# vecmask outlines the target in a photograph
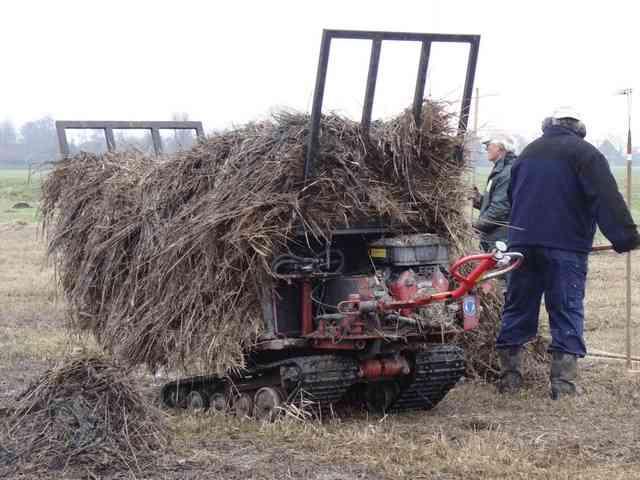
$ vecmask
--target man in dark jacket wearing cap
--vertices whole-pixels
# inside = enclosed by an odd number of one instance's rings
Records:
[[[502,316],[502,326],[497,341],[501,367],[500,392],[515,392],[523,385],[520,367],[522,346],[536,336],[542,295],[548,312],[552,339],[551,391],[552,399],[576,393],[577,358],[586,356],[586,348],[583,336],[584,309],[583,304],[587,271],[587,260],[597,226],[611,242],[616,252],[626,252],[640,246],[640,237],[630,213],[619,191],[606,159],[594,146],[584,140],[586,129],[576,113],[564,108],[543,122],[543,135],[526,147],[512,167],[510,191],[511,209],[509,245],[512,250],[522,252],[526,258],[523,265],[511,274]]]
[[[496,240],[506,242],[508,234],[507,226],[509,221],[510,207],[508,193],[511,171],[511,166],[515,159],[512,143],[508,138],[495,137],[482,143],[486,146],[488,160],[494,165],[487,181],[485,191],[482,195],[475,189],[473,200],[474,207],[479,210],[479,215],[473,226],[480,234],[480,247],[487,252],[494,250]]]

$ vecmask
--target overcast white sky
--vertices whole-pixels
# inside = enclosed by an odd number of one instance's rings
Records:
[[[266,115],[274,106],[310,110],[322,28],[478,34],[482,35],[476,83],[481,93],[479,121],[488,129],[502,129],[529,136],[537,135],[541,120],[558,105],[572,104],[582,112],[592,140],[625,134],[625,99],[612,95],[616,89],[633,87],[640,106],[640,32],[636,2],[619,0],[603,2],[570,1],[410,0],[236,1],[7,0],[0,6],[0,119],[9,118],[18,124],[49,113],[56,119],[113,120],[166,120],[175,112],[187,112],[191,119],[204,121],[206,129],[222,128]],[[342,41],[333,46],[325,107],[358,117],[361,107],[369,53],[368,41]],[[374,116],[389,116],[411,102],[420,47],[411,44],[383,45]],[[466,52],[459,48],[433,47],[427,91],[436,97],[456,98],[461,93]],[[640,117],[634,126],[635,138],[640,140]]]

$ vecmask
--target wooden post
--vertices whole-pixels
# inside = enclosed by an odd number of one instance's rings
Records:
[[[631,309],[632,305],[631,290],[631,252],[627,252],[626,257],[626,348],[627,360],[626,365],[629,370],[632,368],[631,349]],[[632,89],[628,89],[624,91],[627,98],[628,119],[627,117],[628,129],[627,141],[626,184],[626,189],[627,203],[630,210],[632,209],[632,147],[631,124]]]
[[[627,102],[627,137],[626,160],[626,199],[629,210],[632,210],[632,136],[631,131],[632,99],[632,89],[628,88],[617,91],[617,94],[626,96]],[[632,346],[631,341],[631,309],[632,305],[631,290],[631,252],[627,252],[626,257],[626,329],[626,364],[627,370],[631,371],[632,365],[631,350]]]

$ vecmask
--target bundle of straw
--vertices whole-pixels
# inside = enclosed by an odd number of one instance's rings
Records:
[[[162,414],[133,387],[125,371],[116,365],[97,357],[81,357],[70,360],[45,373],[19,397],[14,414],[9,421],[9,431],[5,438],[4,469],[18,469],[23,473],[29,471],[79,469],[97,473],[109,470],[126,470],[139,472],[161,455],[168,442],[167,432]]]

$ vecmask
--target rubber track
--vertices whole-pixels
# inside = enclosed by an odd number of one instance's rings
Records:
[[[313,401],[321,406],[327,406],[340,400],[351,386],[358,381],[359,364],[352,358],[333,355],[315,355],[317,356],[296,357],[265,365],[259,365],[258,370],[265,371],[276,369],[282,366],[297,366],[301,373],[300,378],[295,387],[287,393],[295,401],[301,399]],[[163,393],[168,389],[180,385],[186,395],[191,389],[204,388],[214,391],[223,391],[225,381],[214,375],[185,378],[165,384],[162,389]],[[237,384],[244,383],[251,384],[254,380],[249,373],[245,376],[236,377],[231,380]]]
[[[452,345],[429,345],[426,350],[418,351],[415,358],[415,376],[410,385],[403,390],[391,406],[390,411],[395,412],[406,410],[425,409],[433,408],[455,385],[464,373],[464,355],[461,349]],[[341,400],[349,388],[359,382],[359,367],[356,360],[347,356],[329,355],[314,355],[316,356],[296,357],[260,366],[259,370],[265,371],[285,366],[297,366],[300,370],[300,378],[295,388],[286,393],[296,402],[301,399],[313,401],[322,407],[326,407]],[[168,383],[163,389],[179,384],[188,391],[192,388],[207,387],[217,391],[223,384],[218,376],[198,376]],[[238,383],[251,383],[253,379],[248,376],[232,379]]]
[[[320,355],[308,357],[300,357],[293,359],[295,363],[301,370],[302,378],[297,391],[302,393],[302,398],[310,400],[322,406],[326,406],[338,402],[344,395],[348,389],[358,381],[359,365],[353,358],[330,355]]]
[[[400,395],[393,403],[390,410],[394,412],[406,410],[425,409],[430,409],[443,399],[448,392],[459,380],[463,376],[465,371],[464,354],[461,348],[451,345],[430,345],[427,350],[417,352],[415,363],[416,373],[413,381]]]

